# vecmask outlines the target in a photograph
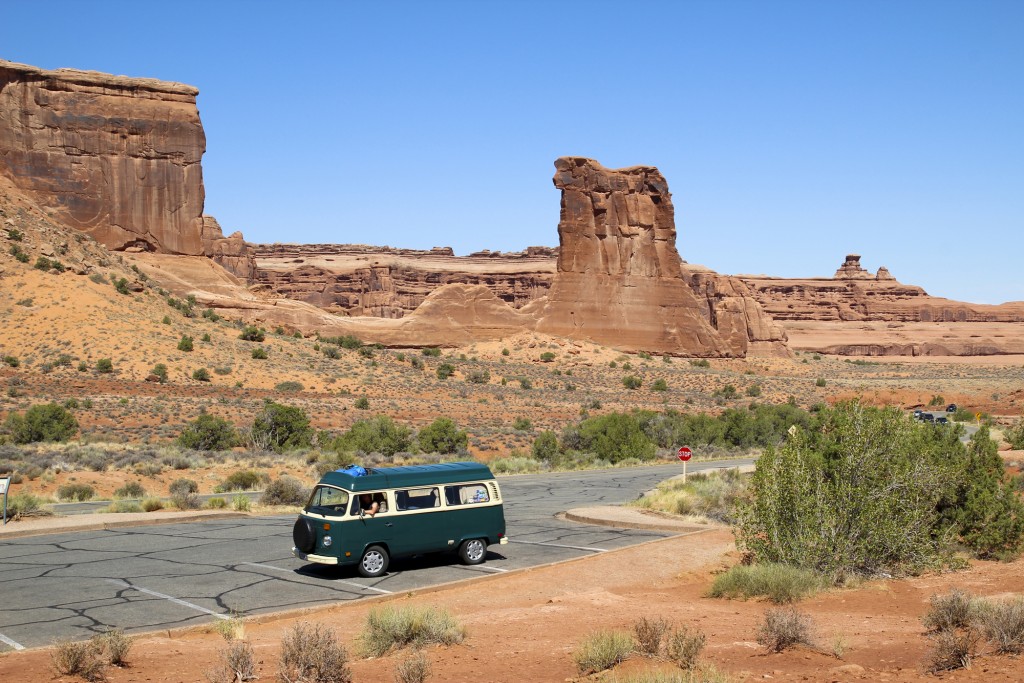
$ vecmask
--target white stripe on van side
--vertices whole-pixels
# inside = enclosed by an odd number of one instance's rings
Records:
[[[560,544],[540,542],[533,542],[509,539],[509,543],[517,543],[535,545],[557,547],[597,552],[607,552],[607,549]]]
[[[360,588],[365,590],[374,591],[384,594],[391,594],[392,592],[387,590],[381,589],[371,586],[366,586],[358,583],[343,580],[335,579],[333,583],[340,583]],[[273,570],[290,574],[294,574],[296,570],[287,569],[265,564],[244,562],[239,564],[250,566]]]

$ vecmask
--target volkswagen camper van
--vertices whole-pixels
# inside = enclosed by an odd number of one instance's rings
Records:
[[[392,558],[438,552],[454,552],[466,565],[485,562],[488,545],[507,543],[502,497],[497,481],[487,466],[471,462],[430,465],[367,469],[352,467],[326,473],[317,484],[293,527],[293,555],[304,561],[332,565],[355,565],[363,577],[378,577],[385,573]],[[360,502],[360,497],[374,502],[372,516]]]

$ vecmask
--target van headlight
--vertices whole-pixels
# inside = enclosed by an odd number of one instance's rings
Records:
[[[328,535],[323,537],[322,544],[325,547],[330,547],[332,543],[332,538]]]

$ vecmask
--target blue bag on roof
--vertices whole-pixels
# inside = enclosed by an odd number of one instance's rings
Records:
[[[349,465],[336,471],[346,473],[352,476],[365,476],[367,473],[366,469],[360,466],[356,465]]]

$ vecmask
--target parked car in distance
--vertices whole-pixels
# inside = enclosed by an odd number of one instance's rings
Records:
[[[941,425],[949,424],[949,420],[944,416],[940,416],[934,419],[934,424],[943,424]]]
[[[924,412],[920,409],[915,409],[913,412],[913,418],[919,420],[922,418],[922,413]]]
[[[922,412],[921,419],[926,422],[934,422],[935,416],[929,412]]]
[[[956,404],[949,404],[946,408],[946,412],[951,413],[955,413],[958,409],[958,408]]]

